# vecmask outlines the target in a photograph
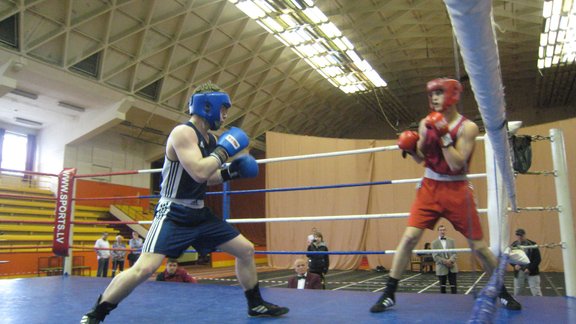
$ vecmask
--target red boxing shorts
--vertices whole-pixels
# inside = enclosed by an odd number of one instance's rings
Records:
[[[417,192],[417,196],[411,208],[410,215],[408,219],[408,226],[424,229],[433,229],[440,217],[443,217],[449,221],[457,231],[463,234],[466,238],[474,240],[479,240],[483,238],[482,230],[474,198],[473,190],[469,181],[439,181],[427,178],[423,178],[420,187]]]

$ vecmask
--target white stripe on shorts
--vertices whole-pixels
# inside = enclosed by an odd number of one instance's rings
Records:
[[[161,206],[162,210],[158,212],[162,214],[159,220],[156,216],[146,238],[143,251],[146,252],[154,253],[154,247],[155,247],[165,219],[166,219],[166,212],[169,208],[170,203],[167,203],[166,206]]]

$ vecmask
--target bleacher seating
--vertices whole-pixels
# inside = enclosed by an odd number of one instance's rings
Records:
[[[49,257],[38,257],[38,269],[37,271],[39,277],[44,273],[46,276],[61,275],[63,271],[63,262],[62,257],[56,256],[51,256]],[[78,275],[85,276],[86,274],[90,275],[91,267],[86,265],[84,261],[84,256],[73,256],[72,273],[74,275]]]
[[[0,244],[4,246],[9,245],[45,245],[52,243],[53,224],[35,224],[29,222],[40,221],[52,221],[54,217],[55,201],[44,199],[53,197],[53,193],[45,189],[12,186],[4,186],[0,184],[0,194],[16,195],[24,195],[25,199],[6,197],[0,197],[0,232],[4,232]],[[112,237],[118,234],[118,230],[102,225],[74,225],[74,245],[92,245],[100,237],[102,232],[107,231]],[[97,221],[109,217],[108,208],[104,207],[84,206],[75,204],[74,215],[75,220],[88,221]],[[13,223],[19,220],[23,222]]]
[[[5,174],[0,174],[0,233],[0,246],[3,252],[16,255],[20,258],[37,261],[32,271],[38,275],[57,275],[62,274],[62,257],[51,256],[52,252],[55,206],[54,193],[46,189],[29,187],[33,184],[11,177],[6,181]],[[93,253],[94,242],[101,237],[102,232],[108,232],[110,243],[114,240],[116,235],[123,235],[127,241],[131,234],[131,229],[125,225],[113,224],[106,225],[100,224],[74,224],[73,229],[73,244],[76,253],[81,255],[73,255],[72,275],[90,275],[94,260]],[[113,221],[118,220],[110,212],[110,207],[98,207],[82,205],[86,201],[77,201],[74,205],[74,220],[88,222]],[[134,207],[137,213],[151,218],[142,208]],[[84,256],[88,256],[88,264],[84,264]]]

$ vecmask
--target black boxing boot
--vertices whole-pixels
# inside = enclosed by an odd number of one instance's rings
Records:
[[[506,286],[502,286],[502,289],[499,295],[500,301],[501,303],[506,309],[511,310],[521,310],[522,308],[521,304],[517,301],[510,295],[505,287]]]
[[[106,302],[101,302],[102,295],[100,295],[95,305],[92,310],[91,310],[82,317],[80,324],[98,324],[104,321],[104,319],[111,311],[117,307],[117,304],[113,304]]]
[[[245,291],[245,295],[247,299],[248,303],[248,315],[252,317],[277,317],[285,314],[289,312],[288,308],[269,303],[263,300],[260,293],[259,288],[259,283],[255,287],[249,290]]]
[[[395,292],[396,292],[399,280],[388,276],[388,280],[386,286],[382,295],[375,304],[371,307],[370,312],[375,313],[383,312],[394,305],[395,305]]]

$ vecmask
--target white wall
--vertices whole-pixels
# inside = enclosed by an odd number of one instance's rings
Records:
[[[145,144],[130,138],[118,135],[111,132],[107,132],[92,139],[75,145],[67,145],[64,154],[64,167],[73,167],[77,168],[77,174],[107,173],[133,170],[150,169],[150,163],[144,159],[145,153]],[[150,174],[140,174],[138,175],[125,175],[108,177],[90,178],[86,178],[86,180],[95,180],[130,186],[146,188],[150,187]]]

